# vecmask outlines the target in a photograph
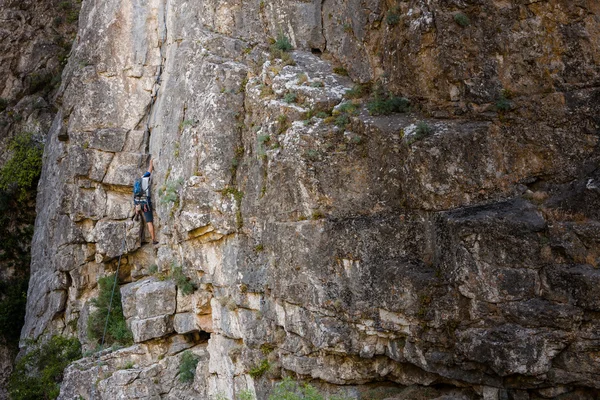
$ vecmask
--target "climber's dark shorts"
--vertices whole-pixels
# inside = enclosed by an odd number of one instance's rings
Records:
[[[153,222],[153,218],[151,206],[147,206],[147,208],[143,206],[142,205],[142,209],[145,221],[147,222],[145,223]],[[147,209],[147,211],[144,211],[144,209]]]

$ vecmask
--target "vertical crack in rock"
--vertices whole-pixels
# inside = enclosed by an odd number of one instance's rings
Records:
[[[324,9],[325,3],[326,0],[322,0],[321,3],[321,9],[320,13],[321,19],[321,34],[323,38],[324,42],[324,46],[322,50],[320,50],[324,53],[327,49],[327,35],[325,29]]]
[[[145,113],[146,124],[144,132],[144,139],[143,144],[145,153],[148,154],[150,150],[151,123],[153,116],[154,106],[159,95],[162,83],[162,76],[166,61],[166,51],[162,48],[167,45],[168,35],[167,19],[168,7],[168,0],[164,0],[161,2],[162,6],[159,10],[159,15],[158,17],[159,23],[157,27],[158,46],[160,61],[152,91],[151,99],[147,107],[146,114]],[[162,30],[160,25],[161,15],[162,13]]]

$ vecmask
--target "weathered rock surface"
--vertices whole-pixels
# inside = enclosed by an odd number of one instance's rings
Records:
[[[524,399],[555,398],[593,398],[599,394],[597,267],[600,255],[598,146],[600,103],[598,50],[600,10],[592,1],[476,2],[407,1],[394,6],[382,1],[190,2],[179,0],[138,2],[84,0],[78,38],[60,87],[61,108],[49,132],[38,205],[27,319],[22,338],[36,338],[53,333],[78,334],[69,322],[78,318],[80,338],[97,277],[112,273],[121,254],[123,307],[136,343],[133,347],[101,356],[109,363],[96,387],[102,398],[237,398],[244,389],[265,400],[276,380],[287,374],[315,382],[323,391],[363,398],[409,398]],[[130,184],[145,169],[149,152],[154,160],[153,193],[159,246],[141,245],[138,224],[128,219]],[[379,81],[386,89],[411,99],[411,113],[370,116],[365,96],[348,112],[346,91],[358,82]],[[68,369],[60,398],[90,398],[99,369],[86,359]],[[201,356],[194,383],[186,386],[175,380],[181,350],[190,347]],[[286,61],[269,56],[266,38],[282,31],[297,48]],[[179,267],[197,289],[188,297],[168,277]],[[131,359],[140,366],[107,375]],[[470,24],[458,24],[457,14],[468,16]],[[423,121],[434,131],[423,135]]]

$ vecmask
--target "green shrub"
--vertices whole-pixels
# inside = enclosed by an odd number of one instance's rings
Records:
[[[166,186],[159,191],[160,199],[161,204],[166,204],[173,203],[173,205],[176,209],[179,205],[179,188],[183,183],[183,179],[179,178],[181,179],[174,180],[167,182]]]
[[[371,115],[388,115],[392,113],[403,113],[409,111],[410,103],[408,99],[402,97],[392,96],[380,97],[380,95],[376,95],[373,100],[367,103],[367,109]]]
[[[393,26],[397,25],[400,21],[400,17],[398,8],[394,8],[390,10],[389,10],[386,16],[386,23],[391,26]]]
[[[289,104],[293,103],[297,101],[297,94],[293,92],[289,92],[285,94],[284,98],[283,98],[285,102]]]
[[[426,122],[422,121],[421,121],[417,123],[417,124],[414,136],[410,139],[408,143],[411,144],[415,142],[423,139],[433,134],[433,130]]]
[[[269,397],[269,400],[347,400],[350,398],[335,395],[333,396],[326,396],[322,394],[315,388],[311,385],[307,383],[303,384],[303,385],[296,382],[289,377],[286,377],[283,381],[277,384]]]
[[[339,75],[346,76],[348,76],[348,72],[345,68],[341,67],[334,67],[333,70],[333,72]]]
[[[468,16],[461,12],[458,13],[453,16],[454,20],[458,25],[462,27],[466,27],[470,25],[470,20],[468,17]]]
[[[6,99],[2,98],[0,98],[0,112],[4,111],[8,106],[8,101]]]
[[[495,105],[497,110],[503,112],[508,111],[511,109],[512,105],[511,101],[503,94],[501,94],[497,101]]]
[[[280,32],[274,44],[274,48],[281,51],[287,52],[292,51],[293,47],[288,37],[286,36],[281,32]]]
[[[260,378],[262,376],[271,369],[271,365],[267,359],[263,359],[260,363],[256,365],[249,370],[248,374],[254,379]]]
[[[353,113],[356,111],[357,107],[356,105],[351,102],[344,102],[337,107],[337,111],[341,113]]]
[[[255,397],[251,390],[244,390],[240,392],[238,398],[240,400],[255,400]]]
[[[98,279],[98,284],[99,290],[98,297],[91,300],[91,304],[96,308],[90,315],[88,321],[87,332],[90,339],[101,343],[107,317],[115,280],[115,274]],[[129,345],[133,343],[133,337],[131,332],[127,327],[123,313],[120,291],[118,285],[114,290],[114,294],[107,327],[104,343],[109,345],[115,343],[123,345]]]
[[[15,190],[19,200],[25,200],[28,194],[28,190],[34,189],[41,172],[43,149],[43,145],[35,140],[32,133],[24,132],[17,135],[10,143],[8,148],[12,155],[11,157],[0,170],[0,190],[10,191]]]
[[[18,360],[9,379],[8,388],[11,399],[16,400],[54,399],[59,396],[60,388],[59,383],[62,382],[64,370],[70,362],[81,358],[81,345],[76,338],[67,338],[59,336],[53,336],[48,342],[41,344],[35,344],[25,356]]]
[[[173,279],[181,293],[186,296],[192,294],[196,290],[196,286],[190,280],[182,271],[182,267],[172,262],[171,278]]]
[[[346,129],[344,128],[350,123],[350,119],[348,115],[346,114],[342,114],[338,116],[337,116],[334,123],[335,123],[335,125],[342,129]]]
[[[180,382],[187,383],[193,382],[194,380],[196,368],[199,361],[198,356],[189,350],[183,352],[180,362],[179,369],[179,378]]]

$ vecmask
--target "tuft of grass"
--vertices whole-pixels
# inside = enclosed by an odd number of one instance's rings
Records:
[[[286,36],[281,32],[280,32],[277,37],[273,46],[276,49],[284,52],[288,52],[294,49],[288,37]]]
[[[318,161],[319,159],[320,153],[316,150],[312,149],[308,149],[304,154],[305,158],[311,161]]]
[[[194,381],[196,368],[199,360],[198,356],[193,353],[189,350],[183,352],[180,362],[179,369],[179,381],[183,383],[190,383]]]
[[[433,128],[430,127],[426,122],[422,121],[421,121],[417,123],[417,125],[414,136],[410,139],[409,144],[411,144],[417,141],[419,141],[433,134]]]
[[[283,99],[285,102],[289,104],[294,103],[297,101],[297,94],[294,92],[289,92],[287,93],[286,93]]]
[[[310,86],[314,88],[323,87],[324,87],[324,83],[321,81],[314,81],[310,83]]]
[[[133,361],[130,361],[125,364],[119,367],[118,369],[121,370],[132,369],[134,366],[135,365]]]
[[[346,114],[341,114],[335,118],[335,122],[334,123],[335,125],[342,129],[345,129],[348,124],[350,123],[350,119],[348,115]]]
[[[341,67],[334,67],[333,70],[333,72],[339,75],[346,76],[348,76],[348,72],[345,68]]]
[[[337,107],[336,111],[340,113],[353,113],[357,110],[357,106],[351,102],[344,102]]]
[[[410,107],[410,101],[407,99],[402,97],[392,96],[392,95],[383,97],[379,95],[375,95],[375,97],[371,101],[367,103],[367,109],[371,115],[388,115],[394,113],[404,113],[409,111]]]
[[[239,393],[238,398],[240,400],[255,400],[255,397],[251,390],[244,390]]]
[[[179,291],[185,296],[192,294],[196,289],[195,285],[183,272],[182,267],[174,262],[170,265],[172,265],[171,277],[174,281]]]
[[[148,269],[148,273],[151,275],[158,273],[158,266],[156,264],[152,264]]]
[[[269,97],[274,95],[274,93],[271,87],[267,85],[261,84],[260,89],[260,97],[262,98]]]
[[[263,359],[260,363],[251,368],[248,372],[249,375],[254,379],[258,379],[271,369],[271,365],[269,361],[267,359]]]
[[[325,218],[325,216],[323,212],[319,210],[316,210],[312,212],[311,218],[312,220],[316,220]]]
[[[297,81],[298,85],[303,85],[301,84],[307,83],[308,79],[308,77],[306,73],[299,73],[297,76]]]
[[[287,130],[291,125],[288,118],[286,114],[280,114],[277,118],[278,127],[277,130],[277,134],[281,134]]]
[[[264,251],[264,246],[263,244],[259,244],[255,246],[254,249],[255,252],[260,252]]]
[[[456,13],[453,18],[456,23],[460,26],[464,28],[470,25],[470,20],[467,15],[461,12],[457,13]]]

